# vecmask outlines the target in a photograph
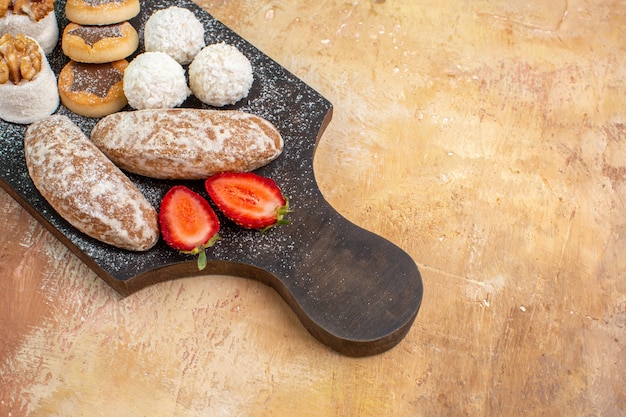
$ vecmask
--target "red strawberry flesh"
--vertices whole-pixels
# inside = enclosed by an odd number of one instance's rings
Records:
[[[289,223],[282,217],[289,211],[287,202],[280,189],[272,179],[250,172],[236,173],[232,172],[214,175],[205,181],[206,190],[213,201],[225,215],[237,224],[245,228],[256,229],[264,229],[279,223]]]
[[[213,245],[219,237],[217,234],[220,227],[219,222],[215,213],[207,201],[189,188],[179,185],[171,188],[163,198],[159,212],[159,220],[162,236],[168,245],[185,253],[198,254],[203,258],[204,249]]]

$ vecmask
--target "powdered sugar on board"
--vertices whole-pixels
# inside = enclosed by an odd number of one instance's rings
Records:
[[[254,74],[254,81],[248,96],[226,109],[237,109],[261,116],[275,125],[285,140],[283,155],[256,172],[262,175],[272,177],[280,186],[294,210],[291,216],[292,224],[261,235],[256,231],[241,229],[222,217],[222,239],[208,254],[211,260],[253,265],[277,275],[289,278],[299,257],[290,255],[297,247],[300,251],[314,244],[316,233],[307,229],[307,222],[323,201],[314,179],[312,162],[315,145],[330,117],[332,106],[326,99],[221,23],[190,1],[182,1],[175,4],[191,10],[204,26],[206,44],[225,42],[236,47],[250,60]],[[160,242],[150,251],[139,254],[119,249],[96,241],[79,232],[56,214],[35,189],[25,167],[23,151],[23,138],[26,127],[0,121],[0,184],[112,286],[118,281],[122,282],[157,269],[181,262],[194,262],[189,256],[179,254]],[[136,175],[128,175],[157,211],[161,198],[175,182],[154,180]],[[130,22],[142,36],[144,25],[153,12],[173,6],[173,1],[142,2],[142,13]],[[61,105],[57,113],[67,115],[88,135],[98,120],[77,116]],[[69,59],[60,51],[60,43],[48,59],[57,76]],[[59,25],[62,29],[68,22],[63,13],[66,1],[57,1],[55,5]],[[209,108],[193,96],[180,107]],[[200,193],[205,194],[201,180],[184,183]],[[144,51],[142,44],[134,56]],[[125,291],[123,284],[115,289]],[[328,219],[331,227],[335,217]]]

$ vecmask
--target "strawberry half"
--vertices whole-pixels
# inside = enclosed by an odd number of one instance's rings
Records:
[[[186,254],[198,255],[198,269],[203,270],[207,263],[205,249],[214,245],[220,238],[218,234],[220,227],[219,221],[214,211],[206,200],[198,194],[185,186],[177,185],[170,189],[163,198],[159,212],[159,222],[163,238],[169,246]]]
[[[260,229],[262,233],[276,224],[289,224],[288,220],[284,219],[285,214],[290,213],[288,202],[277,185],[272,179],[250,172],[227,172],[212,176],[205,180],[205,187],[212,200],[224,215],[242,227],[252,229]]]

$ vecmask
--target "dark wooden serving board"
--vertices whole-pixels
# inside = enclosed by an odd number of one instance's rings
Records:
[[[311,334],[332,349],[349,356],[364,356],[382,352],[394,346],[405,336],[417,315],[423,295],[422,279],[415,262],[402,250],[390,242],[347,221],[327,203],[318,189],[313,172],[313,158],[317,142],[331,119],[332,105],[322,96],[190,1],[177,1],[177,5],[190,8],[205,25],[207,44],[225,41],[236,46],[251,60],[255,79],[250,95],[232,108],[256,114],[274,123],[285,139],[284,152],[277,160],[256,172],[274,179],[289,199],[293,212],[288,215],[292,224],[275,228],[264,234],[239,228],[222,217],[221,241],[208,251],[208,267],[200,273],[197,269],[195,258],[172,250],[162,242],[146,253],[135,253],[108,246],[83,235],[58,216],[37,191],[28,175],[23,156],[23,137],[26,127],[0,121],[0,185],[114,289],[124,296],[148,286],[171,279],[209,274],[224,274],[256,279],[274,288],[294,311]],[[158,210],[162,195],[176,182],[155,180],[133,175],[128,175]],[[166,1],[142,2],[142,13],[131,21],[142,37],[144,23],[154,11],[174,4]],[[88,135],[97,120],[80,117],[61,106],[57,113],[68,115]],[[57,75],[68,60],[58,46],[48,59]],[[63,12],[65,1],[56,1],[56,11],[61,32],[67,22]],[[182,183],[203,194],[202,181]],[[193,96],[182,107],[205,107]]]

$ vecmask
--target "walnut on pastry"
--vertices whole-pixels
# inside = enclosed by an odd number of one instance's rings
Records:
[[[10,34],[5,34],[0,39],[0,85],[10,81],[15,85],[19,84],[22,80],[30,81],[41,71],[43,58],[38,46],[35,41],[20,34],[14,37]]]
[[[32,21],[37,22],[43,19],[50,13],[54,11],[54,0],[0,0],[0,18],[3,17],[10,11],[14,14],[28,15]]]
[[[8,11],[12,3],[12,0],[0,0],[0,18],[4,17]]]

